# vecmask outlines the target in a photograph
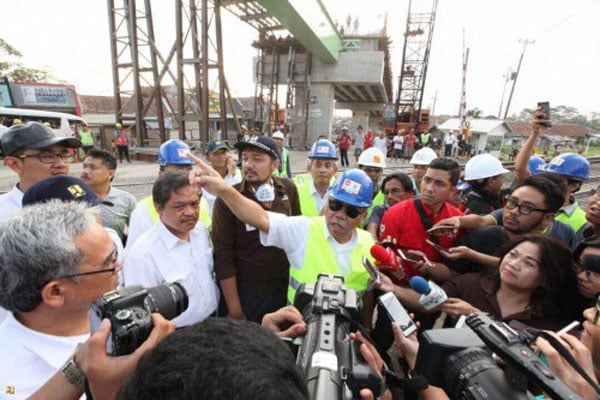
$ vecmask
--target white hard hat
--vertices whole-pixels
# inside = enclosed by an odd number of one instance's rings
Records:
[[[508,173],[509,171],[503,167],[499,159],[489,154],[481,154],[472,158],[466,163],[465,170],[465,180],[470,181],[488,178]]]
[[[278,130],[272,134],[272,138],[277,139],[284,139],[284,136],[282,132]]]
[[[433,160],[438,158],[438,157],[434,150],[428,147],[424,147],[414,153],[410,161],[410,164],[417,165],[424,165],[428,166]]]
[[[372,147],[363,151],[360,155],[358,160],[358,164],[364,166],[376,167],[381,168],[386,168],[386,157],[379,148]]]

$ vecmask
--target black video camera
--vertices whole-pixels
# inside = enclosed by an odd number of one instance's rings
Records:
[[[372,370],[359,353],[359,343],[350,340],[348,334],[362,328],[358,322],[360,313],[359,298],[355,290],[346,287],[343,278],[338,276],[319,274],[316,284],[304,284],[299,287],[295,297],[294,306],[302,311],[304,320],[307,325],[307,332],[303,337],[294,339],[297,364],[304,372],[311,400],[360,399],[359,390],[369,388],[377,398],[385,387],[380,377]]]
[[[120,288],[106,293],[91,304],[91,330],[92,334],[96,331],[104,318],[108,318],[111,323],[111,335],[107,343],[107,353],[116,356],[130,354],[142,344],[148,337],[153,327],[150,313],[160,313],[165,319],[171,319],[181,314],[188,306],[188,297],[186,291],[180,283],[167,283],[151,288],[147,288],[137,285]]]
[[[580,399],[577,395],[561,381],[554,374],[537,356],[528,344],[531,336],[516,331],[505,323],[496,321],[484,313],[475,313],[467,317],[466,322],[470,328],[448,329],[438,329],[425,331],[421,337],[415,372],[426,377],[429,384],[443,388],[447,395],[452,399],[528,399],[527,390],[529,381],[554,399]],[[496,353],[506,364],[506,369],[502,370],[491,357],[491,352]]]

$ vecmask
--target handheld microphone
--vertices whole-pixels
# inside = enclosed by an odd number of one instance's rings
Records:
[[[397,260],[396,255],[391,248],[386,248],[378,244],[374,244],[370,249],[371,254],[380,264],[386,265],[390,267],[394,270],[398,270],[400,267]]]
[[[419,301],[419,304],[428,310],[434,308],[449,299],[445,291],[432,281],[428,281],[420,276],[415,276],[410,279],[409,284],[412,289],[421,294]]]

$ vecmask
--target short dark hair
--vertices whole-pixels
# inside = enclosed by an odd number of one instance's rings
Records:
[[[159,175],[154,184],[152,190],[153,202],[161,207],[164,207],[171,197],[173,193],[184,187],[189,186],[188,172],[180,170],[166,170]]]
[[[116,398],[123,400],[132,399],[168,398],[175,399],[262,399],[269,400],[290,399],[295,400],[308,399],[308,392],[302,372],[296,365],[292,354],[286,344],[274,335],[255,323],[225,318],[210,318],[203,322],[177,331],[166,338],[141,358],[135,370],[129,377]]]
[[[115,156],[111,153],[107,151],[98,149],[91,149],[86,153],[85,158],[89,157],[93,158],[100,159],[105,166],[109,169],[117,170],[117,160]]]
[[[414,192],[413,182],[409,176],[405,173],[395,173],[386,176],[383,180],[381,186],[381,191],[383,191],[387,183],[392,180],[397,180],[402,186],[405,192]]]
[[[521,187],[528,186],[533,187],[544,195],[545,208],[547,212],[554,213],[558,211],[564,203],[566,192],[566,186],[563,187],[564,190],[561,189],[554,179],[549,177],[544,174],[535,174],[522,178],[516,185],[513,190],[513,192]]]
[[[457,161],[451,158],[445,157],[447,158],[437,158],[431,161],[428,168],[448,171],[450,175],[450,182],[452,186],[456,186],[459,180],[461,171],[460,167]]]

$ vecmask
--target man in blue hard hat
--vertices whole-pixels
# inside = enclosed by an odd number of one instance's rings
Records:
[[[325,203],[330,186],[337,170],[337,152],[334,144],[328,140],[322,139],[314,143],[308,156],[309,162],[309,167],[308,169],[312,179],[297,185],[302,214],[308,216],[319,216]]]
[[[128,236],[126,246],[128,250],[138,238],[145,232],[152,227],[159,218],[159,214],[155,208],[152,195],[149,195],[138,202],[130,217]],[[190,170],[194,164],[185,155],[191,151],[188,145],[184,142],[178,139],[171,139],[162,144],[159,149],[157,161],[159,164],[159,174],[165,171],[184,170]],[[211,221],[208,211],[208,206],[205,200],[201,198],[200,207],[200,220],[210,229]]]
[[[288,289],[288,301],[293,304],[297,288],[304,283],[315,283],[320,272],[343,276],[347,286],[362,294],[367,291],[369,284],[369,275],[362,263],[362,256],[370,257],[370,250],[374,242],[370,234],[359,228],[365,219],[368,208],[372,202],[373,183],[364,171],[354,169],[343,172],[335,182],[321,216],[316,217],[296,216],[290,217],[267,211],[230,188],[216,172],[196,157],[191,156],[200,168],[190,172],[190,179],[194,183],[218,196],[239,219],[259,230],[261,243],[265,246],[273,246],[283,249],[290,262],[290,281]]]

